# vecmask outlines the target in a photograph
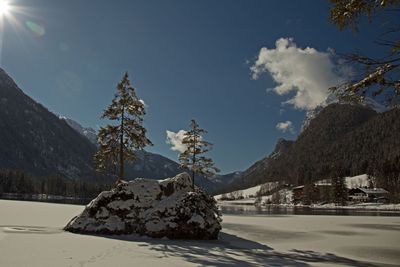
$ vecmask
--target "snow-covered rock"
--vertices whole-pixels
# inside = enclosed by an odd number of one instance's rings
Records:
[[[100,193],[98,197],[90,202],[82,213],[71,220],[64,229],[71,232],[107,234],[127,234],[136,233],[153,237],[161,237],[185,239],[217,239],[221,226],[221,218],[214,198],[197,188],[193,193],[191,187],[191,177],[186,173],[181,173],[174,177],[160,181],[149,179],[138,178],[132,181],[120,184],[114,189]]]

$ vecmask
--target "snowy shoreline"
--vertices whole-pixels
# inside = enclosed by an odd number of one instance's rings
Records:
[[[263,184],[248,188],[214,196],[218,203],[218,205],[231,206],[238,205],[242,205],[260,207],[279,207],[287,209],[305,208],[312,210],[338,210],[371,211],[400,211],[400,204],[396,204],[392,203],[388,204],[372,202],[368,203],[364,202],[360,203],[349,202],[347,206],[338,206],[334,203],[318,204],[305,205],[301,204],[293,204],[294,200],[293,189],[284,188],[277,191],[279,197],[273,201],[274,194],[268,193],[277,188],[279,184],[276,182],[268,182]],[[369,186],[369,176],[366,174],[361,174],[356,176],[346,177],[346,184],[348,189],[359,188],[364,188]],[[321,180],[316,183],[322,185],[329,184],[329,180]],[[272,204],[274,203],[281,203],[279,204]]]
[[[318,210],[319,209],[324,210],[322,209],[331,210],[355,210],[378,211],[400,211],[400,204],[391,204],[369,203],[356,204],[345,206],[337,206],[333,203],[324,204],[320,205],[320,204],[305,205],[297,204],[298,205],[290,204],[265,204],[259,205],[256,203],[256,199],[242,199],[244,200],[222,201],[218,201],[216,204],[226,206],[232,206],[243,205],[259,207],[271,207],[294,208],[306,208]]]
[[[329,204],[320,205],[314,204],[309,206],[310,208],[315,209],[342,209],[363,210],[369,210],[374,211],[378,210],[385,211],[400,211],[400,204],[389,204],[369,203],[365,203],[353,205],[343,206],[337,206],[333,203],[329,203]]]

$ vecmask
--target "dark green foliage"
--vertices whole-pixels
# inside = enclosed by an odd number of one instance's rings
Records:
[[[219,169],[215,167],[212,159],[202,156],[204,154],[211,150],[212,144],[204,140],[203,139],[203,135],[207,133],[207,130],[201,129],[195,120],[191,120],[190,130],[185,133],[182,142],[186,147],[186,150],[179,155],[179,160],[181,164],[181,168],[184,169],[190,170],[192,174],[192,186],[194,190],[194,184],[195,174],[207,177],[212,175],[219,171]]]
[[[137,159],[136,151],[141,150],[148,145],[152,145],[151,141],[146,136],[146,130],[143,126],[143,118],[145,114],[145,110],[144,103],[137,96],[135,90],[131,84],[126,72],[124,76],[117,86],[117,92],[110,106],[104,112],[101,118],[113,121],[118,121],[118,125],[107,125],[99,130],[98,136],[99,149],[95,155],[95,159],[98,170],[102,171],[107,170],[115,175],[118,167],[119,169],[118,182],[124,179],[124,173],[125,161],[131,162]]]
[[[71,180],[56,175],[54,176],[39,177],[27,175],[23,171],[0,170],[0,196],[5,193],[11,193],[25,195],[43,194],[50,195],[54,195],[66,197],[83,198],[83,199],[96,197],[101,192],[110,188],[110,185],[106,183],[95,182],[88,182],[77,180]]]
[[[290,181],[294,184],[301,185],[305,183],[304,178],[306,174],[310,176],[311,181],[314,181],[325,178],[331,178],[332,166],[337,165],[351,173],[362,173],[363,161],[354,159],[359,157],[363,158],[367,155],[373,154],[373,151],[362,151],[367,154],[361,154],[361,150],[366,145],[362,138],[354,138],[351,133],[361,126],[376,115],[374,111],[360,106],[333,104],[322,110],[320,114],[312,120],[309,126],[298,138],[288,151],[275,160],[270,162],[269,174],[274,176],[283,175],[291,177]],[[377,143],[374,139],[369,141]],[[366,150],[371,148],[364,148]]]
[[[314,202],[315,198],[315,190],[314,183],[311,182],[311,180],[307,180],[304,185],[304,192],[303,199],[302,201],[304,205],[309,205]]]
[[[302,178],[305,171],[312,169],[311,176],[312,181],[331,178],[335,171],[332,167],[340,168],[344,175],[356,175],[364,173],[370,173],[374,170],[383,169],[383,162],[387,161],[394,164],[399,162],[400,150],[400,141],[398,137],[400,130],[400,109],[395,109],[379,115],[373,111],[360,106],[333,104],[324,109],[315,119],[311,121],[310,126],[300,135],[298,139],[290,148],[287,153],[269,162],[269,167],[264,177],[287,178],[292,184],[303,184]],[[395,168],[399,171],[400,166]]]
[[[343,171],[339,168],[334,168],[334,171],[332,175],[333,175],[331,179],[332,189],[333,194],[332,192],[333,201],[336,205],[345,206],[348,198],[348,192],[346,184],[345,176],[343,175]]]
[[[375,178],[376,187],[384,188],[390,192],[389,199],[390,202],[400,203],[400,173],[399,168],[400,162],[400,158],[398,155],[394,160],[390,161],[388,160],[376,162],[374,165],[374,170],[370,172]]]
[[[353,1],[345,0],[330,0],[332,7],[330,11],[330,18],[333,23],[341,30],[349,27],[356,31],[358,30],[358,25],[360,20],[363,16],[368,17],[369,21],[372,21],[374,15],[385,10],[398,8],[400,1],[398,0],[351,0]]]
[[[326,185],[321,185],[316,188],[316,196],[315,200],[318,202],[325,203],[329,203],[333,202],[333,193],[332,186],[328,184]]]

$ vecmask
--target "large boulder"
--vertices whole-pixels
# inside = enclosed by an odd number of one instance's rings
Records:
[[[110,191],[104,191],[88,204],[83,212],[71,220],[64,229],[71,232],[102,234],[130,234],[135,233],[152,237],[163,237],[185,239],[217,239],[221,226],[221,218],[214,198],[199,189],[191,191],[191,177],[186,173],[181,173],[175,177],[160,181],[149,179],[138,178],[132,181],[122,183]]]

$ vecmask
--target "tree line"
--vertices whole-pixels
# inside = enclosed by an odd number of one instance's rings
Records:
[[[21,171],[15,170],[0,170],[0,197],[5,193],[11,193],[24,195],[43,194],[86,199],[89,198],[93,198],[101,192],[105,190],[109,190],[111,186],[106,183],[88,182],[80,180],[72,180],[59,176],[48,176],[42,177],[32,176]]]

